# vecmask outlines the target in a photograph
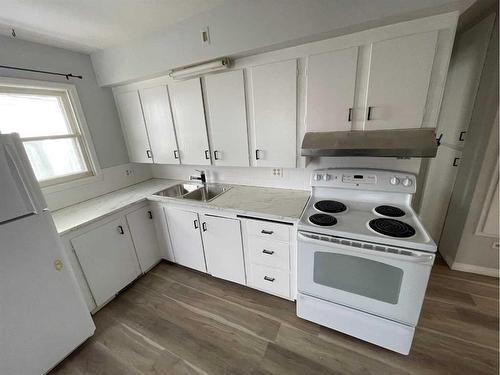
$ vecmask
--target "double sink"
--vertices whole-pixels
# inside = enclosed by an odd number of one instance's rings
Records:
[[[203,202],[208,202],[214,199],[230,189],[230,186],[218,184],[210,183],[205,184],[205,185],[189,183],[182,183],[170,187],[154,194],[154,195],[159,196],[175,198],[179,198]]]

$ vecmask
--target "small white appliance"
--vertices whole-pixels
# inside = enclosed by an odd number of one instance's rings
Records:
[[[368,169],[325,169],[314,171],[311,178],[312,196],[300,220],[298,230],[298,259],[297,263],[298,283],[297,316],[403,354],[408,354],[420,313],[430,273],[435,257],[436,245],[425,230],[411,206],[412,197],[416,190],[416,179],[414,175],[403,172]]]
[[[38,375],[46,373],[84,341],[93,334],[95,327],[64,252],[52,219],[18,134],[0,135],[0,374],[11,375]]]

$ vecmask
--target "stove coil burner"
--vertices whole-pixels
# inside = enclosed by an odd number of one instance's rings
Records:
[[[390,217],[400,217],[405,215],[405,212],[402,210],[400,208],[388,205],[382,205],[375,208],[375,212],[382,215]]]
[[[347,209],[346,205],[340,202],[331,200],[323,200],[315,203],[314,206],[317,210],[328,213],[338,213],[346,211]]]
[[[334,217],[330,215],[326,214],[314,214],[309,217],[309,221],[314,224],[321,226],[332,226],[336,224],[338,220]]]
[[[370,228],[377,232],[387,236],[401,238],[405,238],[413,236],[415,232],[414,228],[407,224],[401,221],[394,219],[380,218],[370,220],[369,224]]]

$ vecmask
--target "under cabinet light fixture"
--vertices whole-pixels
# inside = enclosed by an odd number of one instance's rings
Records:
[[[221,70],[228,69],[231,63],[230,59],[226,57],[223,58],[209,61],[204,63],[173,69],[169,74],[170,77],[174,79],[184,79],[189,77],[201,75],[207,73],[213,72]]]

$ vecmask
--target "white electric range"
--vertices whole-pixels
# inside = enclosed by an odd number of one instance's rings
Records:
[[[403,172],[368,169],[324,169],[315,171],[311,177],[312,197],[301,218],[298,228],[298,259],[297,266],[298,282],[297,315],[301,317],[403,354],[408,354],[418,320],[428,280],[435,256],[436,245],[425,230],[411,206],[412,197],[416,190],[416,179],[414,175]]]

